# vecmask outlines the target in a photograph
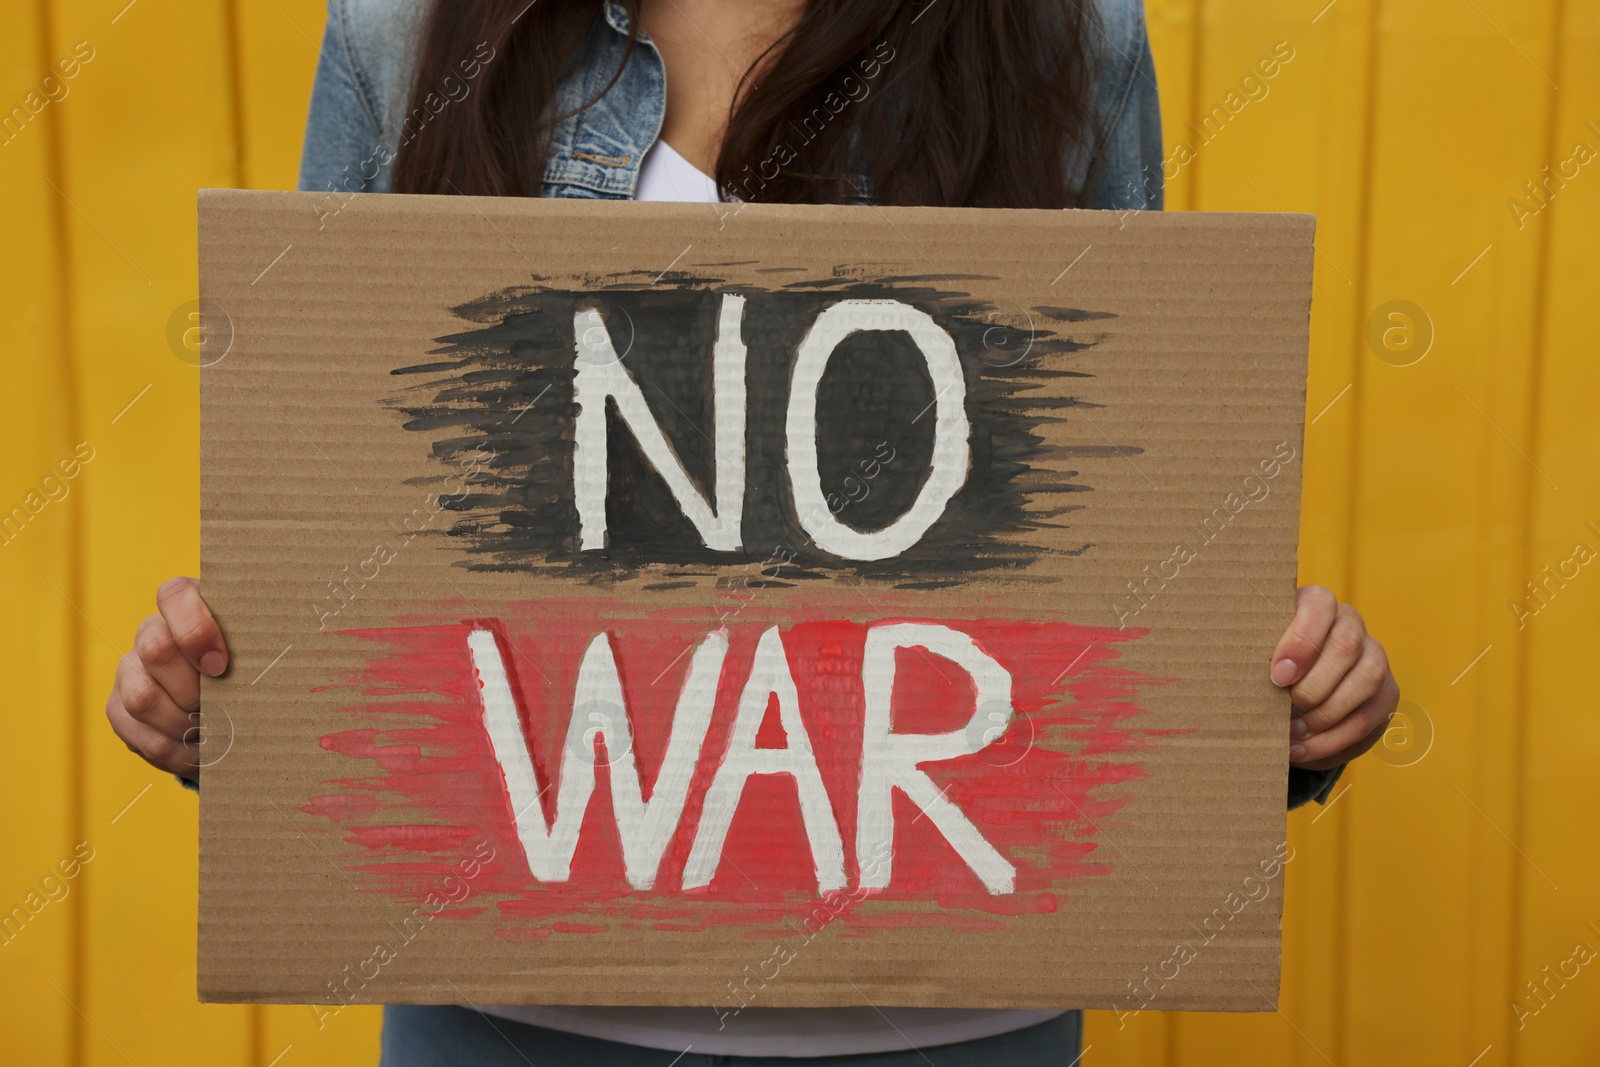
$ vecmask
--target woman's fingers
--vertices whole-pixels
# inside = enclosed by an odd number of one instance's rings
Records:
[[[168,621],[160,614],[145,617],[136,632],[132,657],[141,669],[140,673],[166,693],[172,703],[186,712],[199,708],[200,673],[180,647]],[[119,663],[118,680],[119,687],[123,684],[124,667]],[[129,692],[124,690],[125,702],[131,711],[136,710],[134,703],[128,702]]]
[[[1383,646],[1374,639],[1363,634],[1357,657],[1336,681],[1331,691],[1297,717],[1298,725],[1291,724],[1292,736],[1297,733],[1302,737],[1312,736],[1332,728],[1378,693],[1389,677],[1389,665]]]
[[[196,712],[199,706],[201,674],[217,676],[227,669],[228,657],[221,631],[199,593],[195,579],[179,577],[164,583],[157,592],[158,613],[145,618],[136,632],[133,652],[119,660],[116,677],[106,705],[107,718],[117,735],[131,749],[157,767],[189,776],[197,773],[199,734]]]
[[[125,655],[118,665],[113,693],[127,713],[133,718],[172,738],[182,740],[193,724],[190,713],[198,702],[185,707],[175,700],[166,687],[152,675],[144,663],[141,655],[136,652]],[[198,678],[180,658],[179,663],[196,683]]]
[[[1382,739],[1398,704],[1399,688],[1392,676],[1386,676],[1377,692],[1328,730],[1291,744],[1291,762],[1304,769],[1321,770],[1344,764],[1364,753]]]
[[[1295,615],[1274,651],[1269,671],[1272,681],[1282,687],[1289,687],[1300,681],[1316,661],[1335,620],[1339,605],[1333,594],[1325,588],[1318,586],[1304,586],[1297,590]]]
[[[124,706],[119,692],[114,690],[106,705],[106,715],[114,731],[127,747],[154,765],[174,773],[190,776],[197,774],[198,760],[198,747],[196,743],[184,740],[183,735],[173,737],[152,726],[133,717]]]
[[[1336,609],[1334,619],[1323,641],[1319,654],[1299,682],[1290,687],[1294,707],[1300,711],[1317,708],[1330,698],[1363,654],[1367,637],[1366,628],[1360,614],[1348,606],[1340,604]]]
[[[176,577],[162,584],[157,594],[158,609],[183,657],[194,670],[209,676],[219,676],[227,668],[228,654],[220,629],[200,595],[197,582],[194,578]]]
[[[1322,770],[1339,766],[1359,756],[1380,741],[1398,704],[1399,690],[1382,645],[1368,635],[1360,612],[1339,603],[1330,590],[1308,585],[1297,591],[1295,617],[1274,652],[1270,670],[1273,683],[1289,689],[1293,701],[1290,725],[1290,763],[1303,769]]]

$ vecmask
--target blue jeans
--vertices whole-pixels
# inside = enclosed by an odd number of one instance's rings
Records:
[[[797,1067],[1057,1067],[1069,1067],[1079,1056],[1081,1013],[1069,1012],[1038,1025],[982,1039],[889,1053],[797,1059],[684,1054],[598,1039],[487,1016],[467,1007],[392,1005],[384,1008],[380,1067],[456,1067],[461,1064],[483,1067],[638,1067],[708,1067],[713,1064],[731,1067]]]

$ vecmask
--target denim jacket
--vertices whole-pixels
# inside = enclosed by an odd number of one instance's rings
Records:
[[[472,90],[472,82],[495,57],[490,51],[463,60],[419,109],[409,110],[417,44],[429,7],[428,0],[329,0],[329,16],[312,96],[299,180],[301,190],[337,194],[390,191],[392,161],[400,145]],[[612,88],[586,109],[583,103],[596,97],[620,64],[629,27],[627,11],[615,0],[606,0],[603,19],[595,20],[558,86],[557,114],[568,115],[555,127],[540,194],[548,198],[633,199],[644,154],[658,138],[666,106],[665,70],[658,51],[645,34]],[[1100,71],[1092,91],[1092,110],[1100,141],[1085,159],[1067,161],[1069,173],[1086,179],[1083,207],[1114,210],[1161,209],[1163,202],[1162,149],[1158,95],[1141,0],[1096,0],[1097,25],[1089,31]],[[1339,772],[1311,772],[1290,768],[1288,805],[1325,800]],[[858,202],[871,202],[871,175],[852,176]]]
[[[301,190],[343,193],[389,191],[392,160],[400,145],[473,89],[471,83],[494,58],[489,49],[460,63],[459,77],[447,78],[422,108],[408,115],[417,43],[429,6],[426,0],[330,0],[326,33],[314,86],[299,183]],[[629,25],[627,11],[615,0],[608,0],[558,85],[557,114],[570,115],[555,127],[540,196],[631,200],[637,184],[641,159],[660,134],[666,103],[665,71],[658,51],[645,34],[613,88],[586,110],[579,107],[599,93],[621,62]],[[1068,161],[1070,174],[1089,173],[1084,208],[1158,209],[1163,205],[1160,121],[1154,69],[1147,41],[1141,0],[1098,0],[1099,25],[1089,34],[1101,60],[1091,108],[1101,137],[1090,159]],[[871,202],[870,175],[853,176],[859,202]]]

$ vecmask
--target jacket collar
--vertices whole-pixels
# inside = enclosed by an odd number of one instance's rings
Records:
[[[545,168],[542,195],[619,199],[631,199],[636,191],[642,158],[657,138],[664,118],[666,90],[664,65],[654,45],[642,31],[624,68],[630,22],[625,8],[615,0],[606,0],[602,18],[596,19],[568,65],[557,93],[556,108],[564,116],[552,132],[551,150]]]
[[[564,74],[555,102],[559,113],[567,116],[556,125],[543,177],[542,196],[629,199],[635,195],[643,156],[657,140],[665,117],[666,74],[659,52],[642,27],[626,66],[622,68],[631,22],[625,6],[617,0],[604,0],[603,17],[595,20]],[[855,203],[873,203],[873,184],[860,160],[859,144],[853,144],[849,154],[860,174],[849,184],[858,191],[848,199]]]

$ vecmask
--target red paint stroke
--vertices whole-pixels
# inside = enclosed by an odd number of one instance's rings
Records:
[[[711,724],[682,817],[652,890],[636,891],[626,882],[603,756],[567,883],[538,884],[525,863],[504,781],[482,722],[481,700],[466,641],[472,628],[498,632],[551,820],[580,655],[595,633],[608,631],[621,676],[646,796],[655,780],[692,650],[719,624],[702,609],[648,614],[618,600],[521,602],[489,620],[442,616],[398,618],[393,627],[344,631],[341,636],[375,643],[380,651],[342,684],[357,700],[341,709],[366,725],[322,736],[321,747],[367,765],[366,774],[332,780],[302,810],[329,817],[352,847],[341,866],[372,889],[412,902],[424,898],[479,841],[500,856],[474,879],[474,896],[492,899],[509,926],[498,934],[509,941],[603,930],[698,930],[731,924],[755,938],[840,922],[851,936],[916,925],[976,931],[996,928],[996,917],[1054,911],[1075,879],[1104,876],[1113,864],[1094,839],[1099,827],[1129,800],[1129,784],[1146,775],[1136,753],[1170,732],[1135,727],[1138,691],[1164,681],[1116,666],[1120,646],[1147,631],[989,618],[965,621],[897,616],[872,621],[779,621],[754,610],[730,621],[728,650]],[[783,775],[752,776],[745,788],[711,886],[686,892],[680,884],[705,795],[728,739],[761,630],[779,624],[806,725],[845,845],[847,877],[855,885],[854,839],[863,705],[861,658],[869,624],[935,621],[968,634],[1012,675],[1015,716],[1004,738],[977,753],[923,768],[1017,871],[1015,893],[992,896],[918,807],[896,790],[893,877],[886,890],[842,890],[820,900],[792,779]],[[973,683],[956,665],[919,649],[902,649],[890,715],[896,733],[941,732],[961,727],[973,716]],[[809,604],[790,618],[815,619],[861,612],[861,603]],[[781,747],[786,739],[771,707],[757,744]]]

